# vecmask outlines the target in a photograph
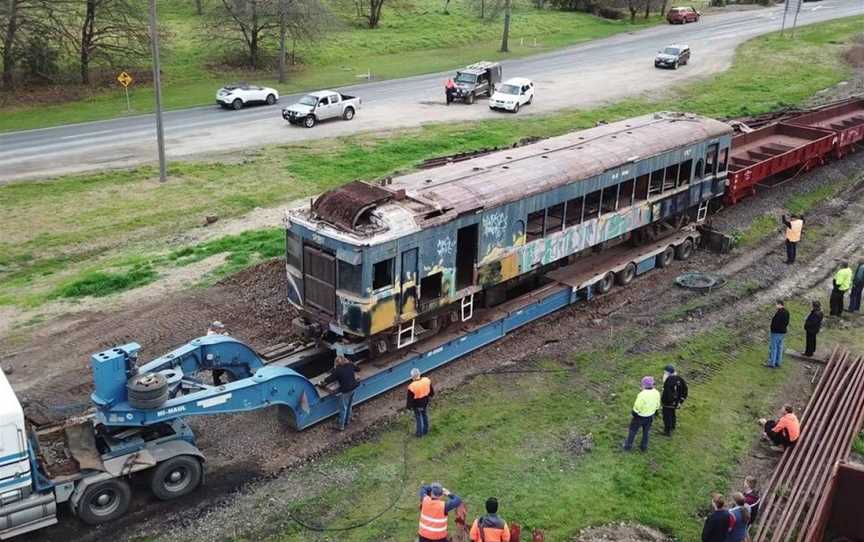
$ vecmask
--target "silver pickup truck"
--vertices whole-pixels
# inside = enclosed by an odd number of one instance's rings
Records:
[[[319,121],[340,117],[345,120],[352,120],[361,105],[361,99],[330,90],[324,90],[305,95],[297,102],[283,109],[282,114],[283,118],[292,124],[299,124],[311,129]]]

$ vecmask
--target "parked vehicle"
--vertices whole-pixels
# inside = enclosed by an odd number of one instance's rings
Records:
[[[679,66],[688,64],[690,59],[691,53],[689,46],[681,44],[674,44],[666,47],[658,52],[654,60],[654,66],[657,68],[667,68],[678,69]]]
[[[272,88],[252,85],[245,83],[236,83],[227,85],[218,90],[216,97],[216,103],[223,107],[238,110],[249,104],[262,104],[273,105],[278,101],[279,97],[278,91]]]
[[[701,13],[697,11],[692,7],[672,7],[666,17],[669,24],[684,24],[692,22],[697,22],[701,16]]]
[[[324,90],[305,95],[297,102],[282,110],[282,115],[285,120],[292,124],[302,125],[308,128],[312,128],[320,121],[335,118],[340,118],[351,121],[361,106],[361,99],[330,90]]]
[[[491,97],[497,84],[501,82],[502,78],[502,66],[496,62],[481,61],[458,71],[454,80],[455,86],[455,99],[459,99],[468,104],[472,104],[478,96],[486,95]]]
[[[514,113],[518,112],[521,106],[533,103],[535,88],[534,84],[531,80],[524,78],[511,78],[496,88],[489,101],[489,108],[495,110],[500,109],[510,111]]]

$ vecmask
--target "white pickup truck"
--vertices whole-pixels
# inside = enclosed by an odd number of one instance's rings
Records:
[[[292,124],[299,124],[311,129],[319,121],[340,117],[345,120],[352,120],[361,105],[361,99],[330,90],[324,90],[305,95],[297,102],[283,109],[282,114],[283,118]]]

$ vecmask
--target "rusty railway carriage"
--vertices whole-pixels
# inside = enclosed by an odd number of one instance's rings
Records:
[[[290,210],[286,215],[289,300],[302,311],[295,325],[307,335],[335,337],[349,355],[370,349],[373,357],[402,347],[453,322],[470,320],[477,305],[495,306],[530,281],[540,281],[544,272],[608,245],[624,241],[645,242],[663,229],[675,229],[692,219],[704,218],[709,201],[724,194],[732,129],[722,122],[689,114],[659,113],[593,128],[431,170],[421,171],[373,184],[357,181],[323,194],[310,205]],[[636,270],[628,268],[618,274],[619,283],[630,282]],[[674,255],[671,249],[657,257],[659,265],[666,265]]]

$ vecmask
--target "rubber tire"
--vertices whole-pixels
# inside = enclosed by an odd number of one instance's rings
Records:
[[[615,274],[615,279],[616,283],[621,286],[625,286],[632,282],[636,275],[636,265],[631,262],[622,270]]]
[[[343,113],[343,118],[344,120],[349,121],[353,119],[355,115],[355,112],[353,107],[347,107]]]
[[[160,500],[167,501],[182,497],[191,493],[200,486],[203,476],[203,469],[199,459],[188,455],[181,455],[170,459],[156,466],[150,476],[150,488],[153,494]],[[164,485],[168,477],[176,469],[185,469],[186,483],[181,487],[173,490]]]
[[[598,294],[606,294],[611,290],[613,285],[615,281],[615,274],[610,272],[605,275],[601,280],[595,283],[595,287],[594,291]]]
[[[664,251],[656,256],[656,266],[659,268],[664,268],[669,267],[674,259],[675,255],[675,248],[670,245],[666,247]]]
[[[169,388],[168,383],[163,375],[156,373],[142,375],[137,375],[131,378],[127,383],[127,398],[129,403],[133,408],[148,409],[152,409],[157,408],[166,402],[169,397]]]
[[[520,104],[517,102],[514,107],[513,111],[511,112],[514,114],[518,113],[520,108]]]
[[[266,104],[269,105],[273,105],[277,102],[275,95],[271,94],[268,94],[266,98]]]
[[[308,115],[304,118],[303,122],[303,126],[304,126],[311,129],[315,126],[317,121],[314,115]]]
[[[470,105],[474,103],[475,99],[475,94],[472,92],[467,95],[465,99],[465,103]]]
[[[122,479],[114,478],[97,483],[87,488],[84,492],[80,500],[76,511],[79,519],[86,524],[91,525],[98,525],[116,520],[127,512],[131,501],[131,490],[128,483]],[[106,490],[111,492],[117,500],[116,506],[109,512],[97,513],[93,511],[90,505],[93,500]]]
[[[693,244],[692,240],[688,238],[683,242],[675,248],[675,255],[676,259],[683,261],[688,259],[692,255],[693,249]]]
[[[676,61],[674,65],[673,64],[673,69],[676,70],[679,68],[679,61]]]
[[[234,110],[238,110],[242,109],[243,105],[243,103],[241,99],[237,98],[232,103],[232,107]]]

